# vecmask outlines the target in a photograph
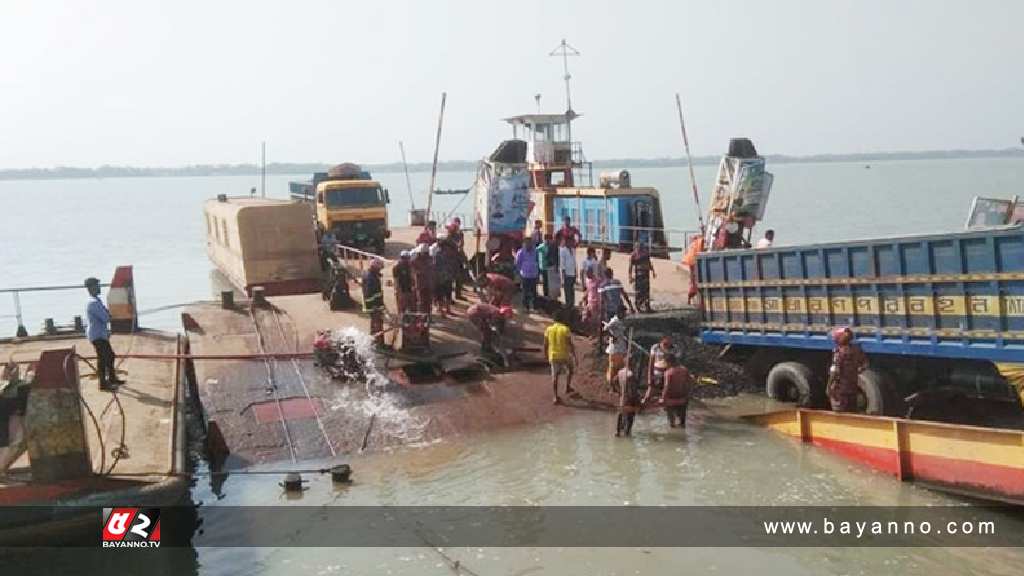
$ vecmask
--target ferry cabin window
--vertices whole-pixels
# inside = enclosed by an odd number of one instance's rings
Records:
[[[355,206],[376,205],[383,204],[383,198],[380,189],[375,187],[361,187],[359,188],[352,188],[329,190],[326,193],[326,203],[329,208],[334,208]]]
[[[558,124],[553,126],[553,137],[552,141],[557,142],[563,142],[567,141],[567,132],[565,124]]]
[[[207,234],[207,238],[209,238],[212,234],[211,217],[208,213],[205,218],[206,224]]]
[[[222,222],[222,226],[223,242],[226,248],[230,248],[230,242],[228,236],[227,225],[225,218]]]

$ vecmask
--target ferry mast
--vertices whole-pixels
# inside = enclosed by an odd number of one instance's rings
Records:
[[[566,134],[570,147],[570,165],[574,164],[572,149],[572,141],[571,122],[576,116],[571,104],[571,96],[570,83],[571,75],[568,69],[568,56],[579,56],[581,52],[569,45],[563,37],[560,43],[548,56],[561,56],[563,61],[563,66],[566,97]]]

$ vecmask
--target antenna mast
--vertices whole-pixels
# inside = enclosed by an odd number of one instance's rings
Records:
[[[563,60],[563,66],[566,95],[566,104],[567,136],[571,148],[572,142],[571,121],[575,117],[575,113],[572,109],[571,100],[570,81],[571,77],[568,67],[568,56],[580,56],[579,51],[567,43],[564,37],[560,43],[548,56],[561,56]],[[570,165],[573,161],[570,147]]]

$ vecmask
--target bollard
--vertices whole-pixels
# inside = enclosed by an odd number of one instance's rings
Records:
[[[25,435],[33,482],[46,483],[89,477],[93,472],[79,396],[79,385],[78,363],[73,349],[45,350],[39,359],[35,380],[27,401],[25,424]]]
[[[351,467],[347,464],[341,464],[333,467],[330,469],[332,481],[338,483],[351,483]]]
[[[252,295],[253,305],[257,307],[266,307],[268,304],[265,295],[265,291],[264,287],[260,286],[256,286],[251,289]]]
[[[117,266],[107,296],[107,304],[110,314],[110,323],[111,331],[115,333],[132,333],[138,328],[132,266]]]
[[[283,482],[281,485],[286,492],[301,492],[303,489],[303,481],[300,474],[295,472],[287,473]]]
[[[233,290],[226,290],[221,292],[221,305],[223,309],[230,310],[234,308],[234,294]]]

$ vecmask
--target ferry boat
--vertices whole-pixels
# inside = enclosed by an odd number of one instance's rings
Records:
[[[567,215],[580,231],[582,245],[628,251],[638,242],[648,245],[653,255],[667,256],[668,250],[659,193],[654,187],[633,187],[629,172],[625,170],[600,174],[598,184],[593,184],[593,165],[584,158],[581,142],[571,141],[571,121],[579,116],[570,110],[564,114],[526,114],[503,119],[513,128],[513,139],[504,141],[490,157],[482,162],[475,187],[477,198],[478,227],[490,237],[505,235],[519,239],[532,230],[534,222],[542,220],[545,232],[555,233]],[[489,251],[498,250],[501,241],[489,241]]]

